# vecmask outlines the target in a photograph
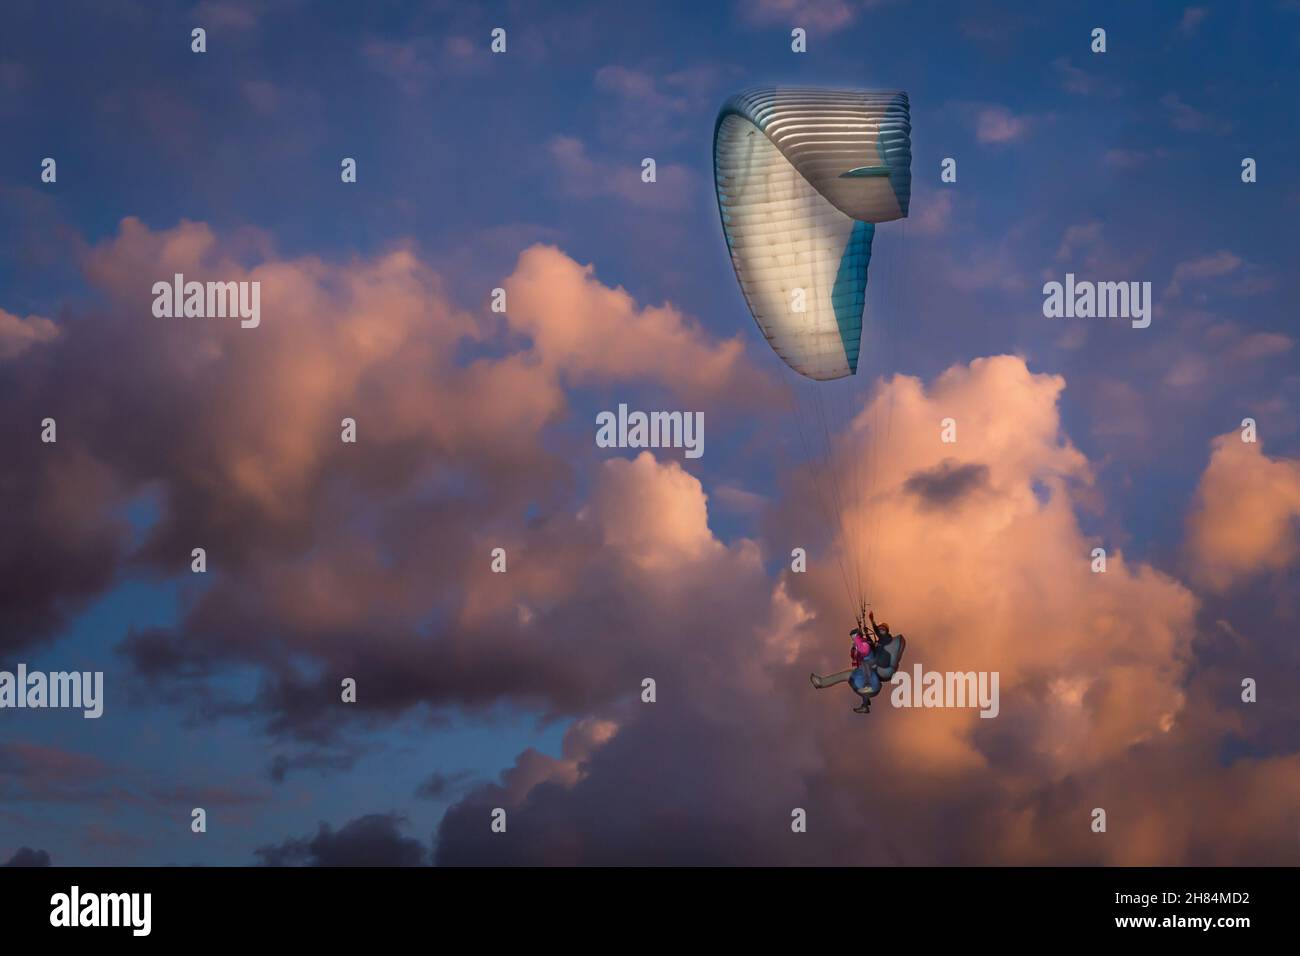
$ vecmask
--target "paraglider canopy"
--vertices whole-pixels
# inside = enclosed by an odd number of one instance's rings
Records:
[[[850,91],[762,88],[738,94],[723,104],[714,131],[715,184],[722,222],[733,264],[749,308],[772,348],[795,372],[818,381],[840,378],[856,373],[862,338],[863,309],[875,224],[906,217],[910,200],[910,121],[908,97],[900,91]]]

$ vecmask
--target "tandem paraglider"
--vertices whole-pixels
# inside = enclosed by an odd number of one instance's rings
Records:
[[[725,101],[715,123],[713,148],[716,194],[727,248],[749,311],[772,349],[801,379],[791,384],[792,404],[816,499],[833,531],[842,535],[835,556],[855,626],[850,635],[852,668],[826,677],[810,675],[817,688],[847,681],[863,701],[855,710],[867,714],[871,701],[898,666],[906,642],[867,613],[875,541],[870,529],[875,479],[892,412],[872,403],[872,450],[871,460],[844,445],[856,435],[864,396],[852,384],[864,359],[883,375],[887,341],[881,321],[866,321],[867,292],[877,225],[908,217],[911,185],[910,104],[905,92],[770,87],[748,90]],[[887,318],[897,288],[888,284],[878,295]],[[835,418],[836,400],[843,414]]]
[[[818,690],[847,681],[854,692],[860,696],[862,702],[853,709],[858,713],[869,713],[872,699],[881,692],[882,682],[892,679],[899,666],[907,642],[902,634],[894,635],[887,623],[876,624],[873,612],[868,612],[868,620],[851,631],[850,657],[853,665],[850,669],[826,676],[810,674],[810,682]]]

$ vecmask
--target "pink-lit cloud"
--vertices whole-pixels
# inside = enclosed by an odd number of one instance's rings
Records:
[[[670,453],[598,453],[572,409],[584,388],[615,395],[643,387],[714,417],[740,410],[775,432],[785,413],[742,339],[714,337],[674,304],[646,305],[553,245],[528,246],[505,277],[506,314],[456,304],[439,274],[407,244],[343,262],[280,256],[190,222],[160,231],[126,219],[115,236],[89,248],[83,268],[104,303],[92,322],[73,314],[55,338],[17,356],[30,392],[18,421],[49,407],[67,440],[21,460],[0,561],[27,566],[25,634],[5,633],[7,647],[53,632],[65,606],[104,589],[120,567],[183,575],[195,541],[210,549],[211,575],[174,626],[133,632],[122,649],[160,695],[262,714],[273,734],[322,741],[411,712],[477,714],[500,705],[573,721],[560,758],[525,751],[500,781],[462,793],[438,834],[441,862],[864,862],[1158,862],[1295,860],[1285,812],[1267,794],[1300,794],[1300,766],[1290,750],[1231,764],[1232,793],[1204,785],[1231,720],[1202,695],[1191,707],[1202,577],[1212,590],[1253,568],[1281,569],[1295,546],[1279,513],[1237,515],[1240,472],[1293,492],[1293,464],[1211,461],[1188,551],[1205,569],[1189,583],[1085,527],[1082,515],[1096,506],[1095,466],[1067,435],[1059,406],[1068,382],[1009,354],[956,363],[929,380],[900,374],[878,384],[829,449],[843,483],[842,514],[829,525],[803,467],[776,454],[781,496],[758,495],[742,473],[709,478]],[[909,638],[909,667],[1000,673],[1000,716],[986,721],[970,709],[900,710],[881,699],[869,719],[850,713],[851,695],[812,691],[806,673],[843,666],[848,615],[836,558],[863,571],[875,607]],[[150,315],[151,284],[172,275],[262,282],[262,327]],[[142,547],[131,546],[113,515],[144,489],[155,489],[161,513]],[[254,667],[265,677],[257,701],[220,701],[218,677],[226,666]],[[482,808],[508,806],[516,839],[491,843]],[[714,510],[760,511],[752,531],[723,537]],[[790,807],[806,806],[819,822],[800,846],[787,840]],[[345,674],[363,689],[347,720],[331,704]],[[1111,835],[1092,834],[1088,814],[1101,803],[1117,823]],[[1279,343],[1236,335],[1246,353],[1278,354]],[[340,419],[358,421],[359,444],[339,443]],[[792,548],[809,548],[809,572],[788,569]],[[488,557],[497,546],[508,553],[509,572],[493,574]],[[1223,526],[1262,528],[1241,548]],[[863,809],[861,793],[892,811],[885,822]],[[1185,792],[1197,794],[1196,813],[1167,806]],[[1107,571],[1093,573],[1095,547],[1107,548]],[[944,418],[956,420],[957,441],[941,440]],[[657,684],[654,704],[640,698],[647,677]],[[1205,815],[1234,822],[1207,834]]]
[[[1214,440],[1210,460],[1198,486],[1195,505],[1188,519],[1189,555],[1197,578],[1215,591],[1223,591],[1252,574],[1282,570],[1294,564],[1297,557],[1297,521],[1300,517],[1300,462],[1267,457],[1260,442],[1244,442],[1239,432],[1231,432]]]
[[[36,345],[51,341],[58,336],[58,326],[50,319],[37,315],[29,315],[24,318],[0,309],[0,360],[17,357]]]

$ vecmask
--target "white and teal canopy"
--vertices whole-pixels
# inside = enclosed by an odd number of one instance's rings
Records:
[[[715,184],[724,231],[737,277],[755,320],[777,354],[798,373],[816,380],[836,379],[856,373],[861,342],[868,268],[876,223],[907,217],[910,194],[910,115],[907,95],[900,91],[850,91],[766,88],[747,91],[730,98],[719,113],[714,134]]]

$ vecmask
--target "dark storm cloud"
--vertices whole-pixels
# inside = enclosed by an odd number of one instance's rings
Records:
[[[420,784],[416,791],[416,795],[423,798],[435,800],[443,799],[464,790],[473,779],[473,774],[469,771],[462,770],[447,774],[440,772],[434,772]]]
[[[907,480],[904,487],[909,492],[920,497],[927,506],[942,508],[952,507],[975,492],[988,486],[989,470],[986,464],[975,462],[962,464],[953,459],[948,459],[934,467],[913,473]]]
[[[20,848],[2,865],[6,867],[47,867],[51,865],[51,859],[49,853],[44,850],[35,850],[25,846]]]
[[[85,438],[79,435],[71,400],[53,393],[35,401],[29,396],[33,383],[29,374],[7,375],[0,364],[0,448],[6,449],[6,465],[0,471],[0,585],[0,650],[6,657],[50,638],[83,606],[112,583],[126,542],[126,526],[111,510],[118,498],[113,474],[87,452]],[[59,444],[41,444],[42,421],[47,418],[55,420]]]
[[[360,755],[359,751],[333,751],[312,750],[292,755],[279,754],[274,757],[271,763],[270,772],[271,779],[277,783],[282,783],[291,772],[308,771],[316,771],[320,773],[340,773],[351,769]]]
[[[289,839],[279,844],[260,847],[255,852],[263,864],[269,866],[420,866],[426,862],[427,850],[419,841],[402,835],[401,829],[406,820],[398,813],[379,813],[356,818],[335,832],[327,823],[321,823],[316,835],[309,838]]]
[[[500,783],[476,788],[447,812],[437,832],[435,863],[442,865],[679,865],[850,862],[850,851],[838,818],[832,825],[800,775],[788,771],[802,762],[797,744],[747,702],[731,721],[677,704],[671,682],[663,683],[675,703],[646,705],[606,744],[586,739],[588,729],[581,725],[566,738],[566,754],[560,761],[534,751],[525,752]],[[810,836],[791,833],[791,812],[796,806],[811,810],[814,820]],[[492,832],[492,812],[498,807],[506,810],[506,833]],[[731,679],[719,674],[719,692],[730,696],[736,690]],[[723,641],[722,651],[739,651],[738,642]]]

